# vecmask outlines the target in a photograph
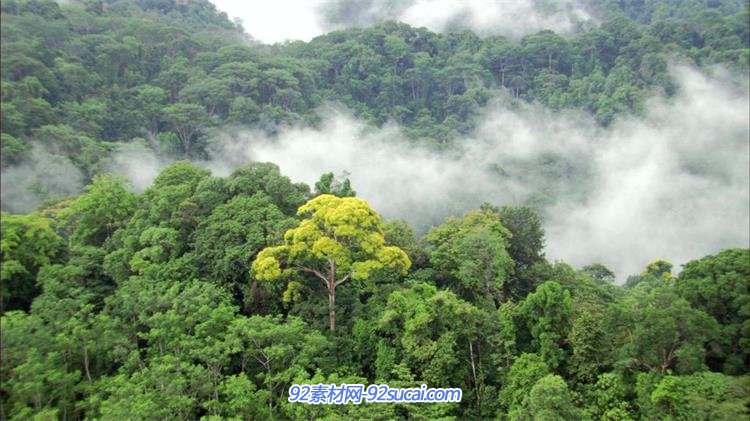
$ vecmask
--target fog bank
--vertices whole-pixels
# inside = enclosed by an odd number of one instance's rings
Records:
[[[592,16],[578,1],[570,0],[551,2],[536,0],[501,1],[483,0],[336,0],[321,2],[319,8],[323,25],[329,29],[338,29],[353,26],[367,27],[388,20],[400,21],[415,27],[425,27],[436,32],[446,32],[454,30],[470,30],[481,35],[501,35],[517,38],[546,29],[563,34],[574,32],[580,25],[594,20]]]
[[[2,203],[2,210],[14,213],[24,213],[32,211],[40,206],[44,200],[55,200],[79,194],[84,188],[84,174],[71,161],[68,157],[49,151],[39,143],[33,143],[31,155],[28,160],[3,170],[0,176],[0,203]]]
[[[458,215],[487,201],[495,205],[530,205],[537,208],[545,221],[547,257],[551,260],[561,259],[577,267],[598,261],[612,269],[621,281],[630,274],[639,273],[652,258],[663,258],[679,265],[727,247],[750,247],[750,110],[748,84],[743,75],[739,82],[717,68],[711,77],[690,67],[672,67],[672,74],[680,89],[673,98],[654,97],[645,104],[644,117],[621,116],[608,128],[600,128],[589,114],[572,111],[553,111],[533,103],[510,106],[502,92],[484,111],[472,136],[455,140],[452,147],[442,150],[406,138],[397,125],[373,128],[344,110],[331,107],[319,111],[326,117],[320,128],[285,128],[272,138],[250,128],[223,128],[213,133],[208,143],[208,160],[196,163],[223,177],[250,160],[276,162],[287,177],[313,185],[324,172],[348,173],[354,189],[387,218],[403,218],[422,233],[451,215]],[[66,158],[52,155],[37,145],[30,162],[2,171],[2,209],[21,213],[39,205],[40,191],[59,198],[82,191],[82,173]],[[167,163],[142,142],[125,145],[109,159],[108,170],[127,177],[133,190],[142,192]]]
[[[467,29],[481,35],[501,35],[517,38],[546,29],[562,34],[573,33],[582,25],[593,24],[595,20],[582,4],[575,0],[564,0],[553,2],[542,0],[522,0],[506,1],[484,0],[296,0],[250,1],[212,0],[217,9],[226,12],[230,19],[238,18],[242,21],[244,30],[254,38],[268,44],[293,40],[308,41],[315,37],[337,29],[353,27],[368,27],[389,20],[400,21],[416,27],[424,27],[437,32]]]
[[[547,235],[546,256],[579,266],[598,261],[613,269],[620,279],[640,271],[652,258],[665,258],[678,265],[726,247],[748,247],[750,227],[750,129],[747,85],[728,84],[729,75],[719,72],[713,78],[687,67],[675,67],[672,72],[681,89],[673,99],[655,98],[646,103],[645,119],[630,117],[618,119],[610,128],[602,129],[586,114],[571,112],[553,112],[535,104],[509,108],[500,99],[486,111],[472,137],[456,141],[457,147],[440,153],[405,140],[396,126],[375,130],[343,112],[332,113],[321,129],[299,128],[285,130],[273,141],[254,131],[228,130],[217,136],[210,151],[214,168],[230,168],[250,160],[276,162],[291,179],[313,184],[323,172],[348,173],[354,188],[387,218],[403,218],[422,230],[441,222],[448,214],[458,214],[485,201],[495,204],[532,204],[541,210]]]

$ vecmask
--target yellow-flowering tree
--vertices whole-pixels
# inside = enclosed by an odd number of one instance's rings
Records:
[[[257,279],[264,280],[288,279],[301,272],[318,278],[328,290],[330,330],[336,330],[335,300],[337,287],[350,279],[365,280],[374,269],[389,268],[406,273],[411,263],[405,252],[398,247],[386,246],[381,226],[381,217],[362,199],[350,197],[341,198],[325,194],[312,199],[298,209],[298,215],[307,217],[296,227],[285,232],[283,245],[266,248],[258,254],[252,265],[252,269]],[[290,281],[285,294],[291,295],[300,284]]]

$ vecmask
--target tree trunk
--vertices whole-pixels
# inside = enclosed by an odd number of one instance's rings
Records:
[[[271,376],[270,367],[270,361],[268,362],[267,371],[267,379],[269,379],[268,383],[269,389],[269,398],[268,402],[269,406],[269,414],[271,419],[274,419],[273,414],[273,398],[272,400],[273,392],[273,385],[270,380]]]
[[[336,262],[332,259],[329,258],[329,267],[327,277],[327,286],[329,298],[329,316],[330,330],[335,332],[336,326],[335,301],[336,278]]]
[[[89,384],[93,383],[92,382],[92,378],[90,373],[89,364],[89,358],[87,348],[88,347],[84,344],[83,348],[84,354],[84,367],[86,376]]]
[[[329,300],[329,316],[330,330],[335,332],[336,326],[335,300],[335,286],[331,284],[329,287],[329,292],[328,296]]]
[[[479,392],[479,387],[477,379],[476,369],[474,359],[473,346],[471,341],[469,341],[470,358],[472,373],[473,381],[476,395],[477,407],[479,408],[481,404],[481,398]]]

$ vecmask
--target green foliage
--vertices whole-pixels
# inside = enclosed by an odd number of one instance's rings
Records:
[[[610,339],[606,329],[605,318],[601,311],[595,307],[586,307],[573,322],[567,340],[572,352],[568,364],[568,370],[574,378],[580,382],[587,383],[593,382],[601,372],[613,363],[612,355],[613,351]]]
[[[634,297],[627,301],[631,307],[632,327],[631,334],[621,350],[629,359],[631,365],[643,367],[664,374],[672,372],[688,374],[703,369],[705,365],[706,344],[712,339],[718,328],[717,322],[705,313],[690,306],[688,302],[680,298],[668,287],[658,287],[642,297]]]
[[[406,272],[411,264],[405,252],[395,246],[386,246],[381,227],[381,218],[364,200],[356,198],[341,198],[331,195],[319,195],[299,208],[298,215],[308,217],[301,221],[298,227],[288,230],[284,235],[284,245],[263,249],[252,263],[252,269],[256,277],[261,280],[289,279],[284,295],[285,301],[292,301],[300,292],[301,284],[296,277],[301,273],[308,274],[323,282],[328,294],[330,330],[336,330],[335,306],[336,288],[350,278],[357,281],[367,280],[373,271],[385,268]]]
[[[21,162],[26,157],[32,133],[45,126],[68,126],[72,135],[96,146],[106,141],[126,141],[149,134],[179,142],[172,154],[200,157],[209,128],[222,123],[252,124],[273,132],[278,124],[311,123],[319,120],[316,109],[327,99],[337,100],[376,125],[395,120],[414,138],[446,142],[473,129],[476,116],[488,100],[490,91],[498,88],[523,101],[538,101],[553,109],[574,108],[588,112],[604,125],[610,124],[618,113],[640,113],[643,101],[656,92],[675,93],[666,63],[673,57],[703,66],[720,63],[745,71],[749,61],[747,10],[740,2],[691,2],[683,7],[671,2],[662,5],[588,1],[601,22],[567,38],[546,29],[514,41],[499,37],[481,38],[469,32],[439,34],[392,21],[364,29],[348,29],[323,35],[310,41],[267,46],[246,43],[241,29],[206,0],[183,2],[155,1],[76,1],[59,5],[35,0],[8,0],[2,10],[3,25],[2,100],[3,167]],[[100,174],[102,157],[90,144],[86,155],[68,149],[61,151],[85,170],[88,177]]]
[[[422,245],[417,241],[416,234],[413,228],[404,221],[400,220],[392,220],[384,222],[383,227],[384,237],[387,245],[396,246],[400,248],[406,252],[412,264],[412,269],[420,268],[427,264],[428,256]]]
[[[62,238],[53,230],[51,221],[37,214],[21,215],[12,215],[3,212],[0,217],[2,261],[1,279],[2,283],[2,307],[3,311],[18,309],[28,309],[32,300],[38,291],[35,281],[36,275],[40,268],[55,261],[64,251]]]
[[[437,271],[437,275],[441,285],[453,289],[463,298],[484,307],[493,308],[499,303],[507,299],[507,290],[506,281],[513,268],[513,263],[507,251],[507,238],[511,236],[508,231],[500,222],[498,214],[489,210],[469,212],[461,219],[450,219],[444,224],[431,230],[425,238],[430,249],[430,262]]]
[[[582,271],[588,274],[593,279],[598,282],[603,283],[613,283],[615,280],[615,274],[605,266],[599,263],[594,263],[586,266],[582,268]]]
[[[651,394],[651,400],[661,415],[670,419],[680,419],[693,420],[706,419],[729,420],[746,418],[750,413],[747,406],[750,401],[750,379],[746,376],[735,378],[718,373],[702,372],[686,376],[666,376],[660,380]]]
[[[251,316],[253,317],[235,319],[229,328],[230,336],[228,346],[235,352],[239,351],[240,371],[246,372],[259,381],[263,391],[260,395],[265,397],[268,412],[263,411],[266,416],[273,417],[274,411],[284,400],[285,391],[298,377],[306,375],[306,369],[321,366],[320,361],[324,361],[328,345],[326,338],[318,331],[310,331],[302,320],[293,317],[283,321],[280,317],[264,316]]]
[[[470,357],[469,342],[477,341],[479,337],[482,312],[447,291],[438,291],[434,286],[427,284],[414,284],[410,289],[393,293],[389,296],[387,305],[380,319],[378,329],[384,336],[399,339],[393,343],[383,343],[387,346],[395,346],[402,358],[402,363],[412,371],[416,378],[424,380],[432,386],[443,387],[460,382],[464,376],[470,375],[470,367],[462,363],[463,356]],[[390,367],[378,367],[379,372],[389,375],[392,367],[400,361],[388,361]],[[451,320],[462,320],[461,325],[452,325]],[[384,347],[377,352],[386,352]]]
[[[71,240],[77,243],[98,246],[102,245],[119,227],[124,226],[136,207],[136,197],[123,187],[124,179],[107,176],[95,177],[86,188],[84,193],[72,202],[68,208],[63,211],[62,216],[66,223],[67,228],[72,231]]]
[[[511,411],[509,414],[509,420],[524,420],[528,419],[539,420],[561,420],[582,419],[581,412],[574,404],[572,396],[565,381],[559,375],[548,375],[538,380],[531,389],[527,397],[525,398],[521,407]]]
[[[632,420],[633,418],[631,406],[628,402],[628,392],[627,385],[621,375],[614,373],[604,373],[598,377],[595,384],[585,393],[585,397],[587,404],[586,412],[592,419],[617,420]]]
[[[523,209],[505,212],[520,241],[511,255],[512,232],[501,223],[501,215],[489,204],[435,228],[419,243],[412,228],[401,221],[386,222],[362,199],[321,194],[294,210],[310,193],[308,186],[293,184],[272,164],[250,163],[223,179],[182,160],[162,170],[151,188],[138,196],[127,192],[118,178],[97,177],[81,196],[44,209],[43,215],[2,215],[3,287],[22,285],[3,294],[9,304],[2,320],[2,408],[8,419],[49,418],[262,418],[389,419],[407,417],[422,419],[573,419],[702,418],[735,419],[746,415],[747,371],[743,358],[748,250],[732,249],[688,263],[678,278],[671,277],[669,264],[652,264],[636,285],[624,288],[606,281],[611,272],[595,264],[579,272],[564,263],[545,262],[534,215]],[[294,382],[383,383],[402,388],[422,384],[463,389],[463,402],[453,404],[321,407],[288,403],[288,386]],[[525,284],[502,296],[517,267],[524,268]],[[336,331],[324,330],[325,313],[345,316]]]
[[[248,274],[247,267],[257,253],[265,246],[277,243],[281,239],[284,229],[294,224],[294,221],[286,217],[271,201],[264,193],[260,192],[251,197],[237,196],[225,204],[217,206],[208,217],[202,220],[193,235],[194,241],[196,263],[202,268],[201,273],[206,277],[229,287],[233,290],[248,283]]]
[[[282,175],[278,166],[271,163],[254,162],[237,168],[228,178],[227,185],[229,192],[234,195],[242,194],[251,196],[257,192],[264,192],[285,215],[294,216],[297,210],[308,198],[310,191],[308,186],[303,184],[293,184],[289,178]]]
[[[715,319],[721,326],[721,332],[717,336],[717,345],[710,350],[717,361],[713,364],[723,364],[723,371],[729,374],[747,373],[750,360],[750,252],[746,249],[728,249],[714,256],[707,256],[699,260],[688,262],[684,267],[677,280],[676,287],[678,294],[689,302],[691,306],[704,311]]]
[[[315,195],[330,194],[340,197],[352,197],[356,196],[356,192],[352,190],[350,182],[348,178],[346,178],[342,181],[336,178],[332,172],[330,172],[322,175],[319,181],[315,183]]]
[[[730,249],[687,263],[676,278],[668,261],[656,260],[620,287],[609,269],[595,262],[578,270],[562,262],[546,262],[541,219],[531,207],[486,205],[432,229],[421,241],[405,221],[384,221],[353,189],[346,175],[323,174],[314,187],[294,183],[273,164],[254,162],[238,167],[228,177],[216,177],[186,161],[173,162],[139,195],[127,191],[122,180],[105,174],[118,143],[146,140],[164,159],[205,157],[216,127],[244,124],[271,134],[286,126],[320,124],[320,104],[337,101],[373,125],[397,122],[414,141],[449,149],[451,140],[471,132],[494,91],[502,91],[513,102],[538,102],[554,110],[575,109],[591,114],[605,127],[621,114],[639,114],[649,96],[676,94],[667,63],[676,60],[705,68],[716,64],[747,73],[750,8],[742,1],[632,2],[586,1],[598,21],[567,37],[546,30],[514,40],[457,32],[440,34],[394,22],[332,32],[309,41],[267,46],[248,42],[241,30],[208,1],[116,0],[98,1],[2,0],[0,166],[4,171],[43,154],[71,162],[89,184],[81,195],[53,203],[38,213],[0,216],[2,316],[0,334],[0,419],[465,419],[747,419],[750,336],[750,249]],[[337,406],[288,403],[289,384],[318,382],[461,387],[462,403]]]
[[[5,168],[11,165],[20,163],[29,156],[30,151],[30,147],[27,143],[12,136],[6,133],[0,133],[0,168]]]
[[[541,226],[541,220],[535,211],[528,207],[520,207],[504,206],[499,210],[502,223],[510,232],[508,243],[508,253],[515,264],[515,268],[506,285],[506,294],[515,299],[521,299],[536,287],[533,274],[534,266],[544,261],[543,249],[544,245],[544,231]]]
[[[513,260],[519,268],[525,268],[529,267],[535,263],[543,260],[544,232],[541,226],[541,220],[537,214],[532,208],[526,207],[514,207],[506,206],[500,209],[500,214],[502,223],[510,232],[508,251]]]
[[[519,315],[524,321],[532,339],[530,347],[544,357],[548,365],[553,369],[557,368],[565,359],[567,351],[565,345],[565,340],[569,333],[572,314],[570,293],[554,281],[548,281],[541,285],[520,304],[518,309]]]
[[[530,354],[526,353],[520,355],[515,361],[508,372],[507,379],[500,393],[500,406],[505,414],[518,410],[523,407],[523,403],[533,387],[540,379],[550,374],[550,369],[543,358],[537,354]]]
[[[164,108],[163,112],[166,118],[172,125],[180,140],[185,157],[190,156],[191,150],[195,137],[199,135],[200,131],[208,122],[208,117],[203,108],[198,105],[190,103],[175,103]]]
[[[673,266],[670,262],[660,259],[656,259],[648,264],[644,271],[642,272],[641,276],[645,278],[650,277],[660,279],[667,282],[673,279],[671,272]]]

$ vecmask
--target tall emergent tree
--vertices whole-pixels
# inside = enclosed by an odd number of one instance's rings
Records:
[[[406,272],[411,264],[407,254],[396,246],[385,246],[381,217],[362,199],[349,197],[341,198],[326,193],[309,201],[298,209],[297,215],[306,216],[297,227],[285,232],[283,245],[266,248],[259,253],[252,265],[256,277],[261,280],[290,279],[285,295],[294,293],[301,285],[291,277],[305,273],[318,277],[328,291],[330,329],[334,331],[336,327],[335,309],[336,287],[350,279],[365,280],[373,270],[388,268]]]

